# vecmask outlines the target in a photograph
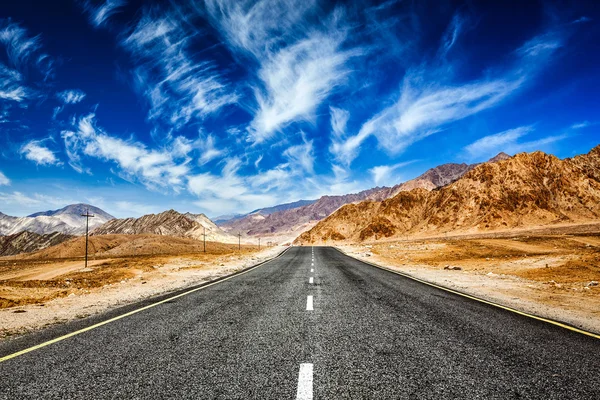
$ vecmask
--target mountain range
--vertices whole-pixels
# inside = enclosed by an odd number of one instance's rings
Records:
[[[466,164],[448,163],[430,169],[421,175],[409,181],[390,187],[378,187],[352,194],[337,196],[324,196],[308,204],[297,207],[277,210],[266,215],[256,212],[238,218],[234,218],[220,224],[225,231],[257,236],[284,234],[292,232],[300,233],[331,214],[343,205],[365,200],[380,201],[394,196],[403,191],[407,191],[417,188],[421,188],[429,191],[446,185],[457,179],[480,164]],[[487,163],[494,163],[511,157],[504,153],[500,153]]]
[[[597,221],[600,216],[600,145],[586,154],[562,160],[542,152],[521,153],[513,157],[475,166],[454,182],[431,191],[421,188],[400,192],[392,198],[380,201],[365,201],[344,206],[296,239],[298,243],[310,243],[347,240],[358,241],[418,235],[437,234],[445,232],[474,232],[546,225],[550,224]]]
[[[95,229],[91,235],[126,234],[153,234],[198,239],[203,239],[206,233],[206,240],[225,243],[238,243],[238,237],[228,233],[219,228],[216,224],[203,214],[180,213],[174,210],[170,210],[157,214],[150,214],[137,218],[114,219]]]
[[[73,204],[57,210],[48,211],[36,213],[25,217],[15,217],[6,215],[0,212],[0,235],[10,235],[26,231],[37,233],[42,235],[57,232],[70,235],[80,235],[85,233],[86,225],[86,218],[80,216],[88,211],[96,217],[90,218],[89,223],[90,230],[114,218],[114,217],[97,207],[86,204]]]

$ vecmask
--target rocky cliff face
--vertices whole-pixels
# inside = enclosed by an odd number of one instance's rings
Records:
[[[553,224],[561,222],[581,222],[598,220],[600,216],[600,145],[586,155],[564,160],[539,152],[525,153],[493,163],[485,163],[477,166],[454,182],[437,190],[429,191],[420,188],[399,193],[392,198],[382,201],[368,201],[344,206],[300,237],[298,242],[309,242],[329,240],[349,240],[358,241],[409,234],[438,233],[453,231],[471,232],[498,229]]]
[[[199,239],[203,239],[204,232],[206,232],[206,240],[227,243],[237,243],[237,237],[227,233],[218,227],[209,219],[203,214],[182,214],[174,210],[170,210],[159,214],[153,214],[145,215],[139,218],[114,219],[95,229],[91,234],[96,235],[121,234],[152,234]]]

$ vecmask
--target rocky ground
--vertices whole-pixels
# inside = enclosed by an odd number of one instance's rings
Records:
[[[436,238],[421,240],[386,241],[356,245],[345,244],[338,247],[349,255],[409,274],[415,277],[451,288],[521,310],[552,319],[562,321],[581,328],[600,333],[600,233],[577,233],[557,235],[539,233],[535,236],[523,235],[509,237],[471,236],[467,238]]]
[[[222,247],[211,253],[193,253],[181,255],[146,255],[109,257],[91,260],[85,270],[82,259],[45,260],[35,259],[0,259],[0,339],[78,318],[82,318],[149,297],[212,280],[250,266],[272,257],[282,251],[282,247],[263,248],[260,252],[256,248],[242,247],[241,252],[234,248]]]

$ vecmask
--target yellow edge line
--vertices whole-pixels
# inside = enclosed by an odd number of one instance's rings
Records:
[[[420,279],[405,273],[381,266],[368,261],[362,260],[354,257],[335,247],[334,248],[343,254],[365,264],[393,273],[432,287],[483,303],[497,307],[517,314],[548,323],[562,328],[598,339],[600,339],[600,335],[581,329],[556,321],[522,311],[506,306],[471,295],[458,291],[436,284]]]
[[[259,264],[249,268],[242,272],[236,273],[219,280],[174,296],[162,300],[143,307],[112,318],[95,324],[42,343],[8,355],[0,358],[0,363],[33,351],[61,341],[75,336],[121,319],[135,314],[167,302],[190,294],[239,276],[249,272],[266,264],[282,256],[289,248],[287,248],[276,256]]]

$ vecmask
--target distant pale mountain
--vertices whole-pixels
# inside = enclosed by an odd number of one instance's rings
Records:
[[[0,236],[0,256],[7,256],[37,251],[56,245],[76,237],[57,232],[42,235],[31,232],[25,231],[7,236]]]
[[[222,225],[221,224],[234,219],[238,219],[243,218],[243,217],[248,214],[224,214],[213,218],[212,221],[218,225]]]
[[[452,183],[434,191],[429,191],[419,188],[409,191],[402,191],[392,198],[377,202],[369,201],[344,206],[297,239],[297,243],[316,243],[336,241],[359,241],[403,237],[407,235],[428,235],[449,232],[475,232],[510,228],[539,226],[561,223],[580,223],[600,220],[600,145],[587,154],[563,160],[542,152],[524,153],[498,161],[480,164]]]
[[[224,230],[233,233],[241,232],[242,234],[259,236],[262,235],[268,235],[292,231],[303,225],[312,223],[326,217],[342,205],[353,202],[367,199],[376,193],[380,192],[383,188],[378,187],[357,193],[338,196],[324,196],[315,201],[311,201],[310,204],[294,208],[273,212],[267,215],[263,215],[259,213],[252,213],[240,219],[229,221],[220,225]]]
[[[233,214],[220,216],[215,218],[214,222],[218,225],[224,225],[229,222],[230,223],[236,220],[239,220],[251,215],[258,216],[266,216],[279,211],[283,211],[300,207],[309,205],[314,203],[318,200],[300,200],[295,202],[287,203],[282,204],[271,207],[257,209],[249,213],[245,214]]]
[[[73,204],[58,210],[39,212],[26,217],[16,217],[10,216],[0,213],[0,235],[10,235],[25,231],[28,231],[40,234],[46,234],[56,232],[72,235],[80,235],[85,233],[86,219],[80,215],[88,210],[96,216],[89,219],[90,230],[114,218],[114,217],[99,208],[86,204]]]
[[[354,194],[338,196],[324,196],[309,204],[275,211],[266,215],[256,212],[219,224],[224,230],[234,233],[240,232],[247,235],[258,236],[267,236],[287,233],[294,231],[299,233],[309,228],[315,223],[328,216],[343,205],[366,200],[375,201],[381,201],[392,197],[403,191],[421,188],[428,191],[442,187],[449,184],[480,164],[464,164],[448,163],[430,169],[416,178],[392,187],[377,187]],[[487,162],[495,162],[511,157],[503,153],[501,153]],[[269,208],[285,207],[301,203],[301,201]]]
[[[170,210],[157,214],[150,214],[137,218],[114,219],[95,229],[91,235],[124,234],[152,234],[199,239],[203,239],[204,232],[206,232],[206,240],[225,243],[238,243],[238,237],[228,233],[219,228],[216,224],[203,214],[182,214],[174,210]]]

